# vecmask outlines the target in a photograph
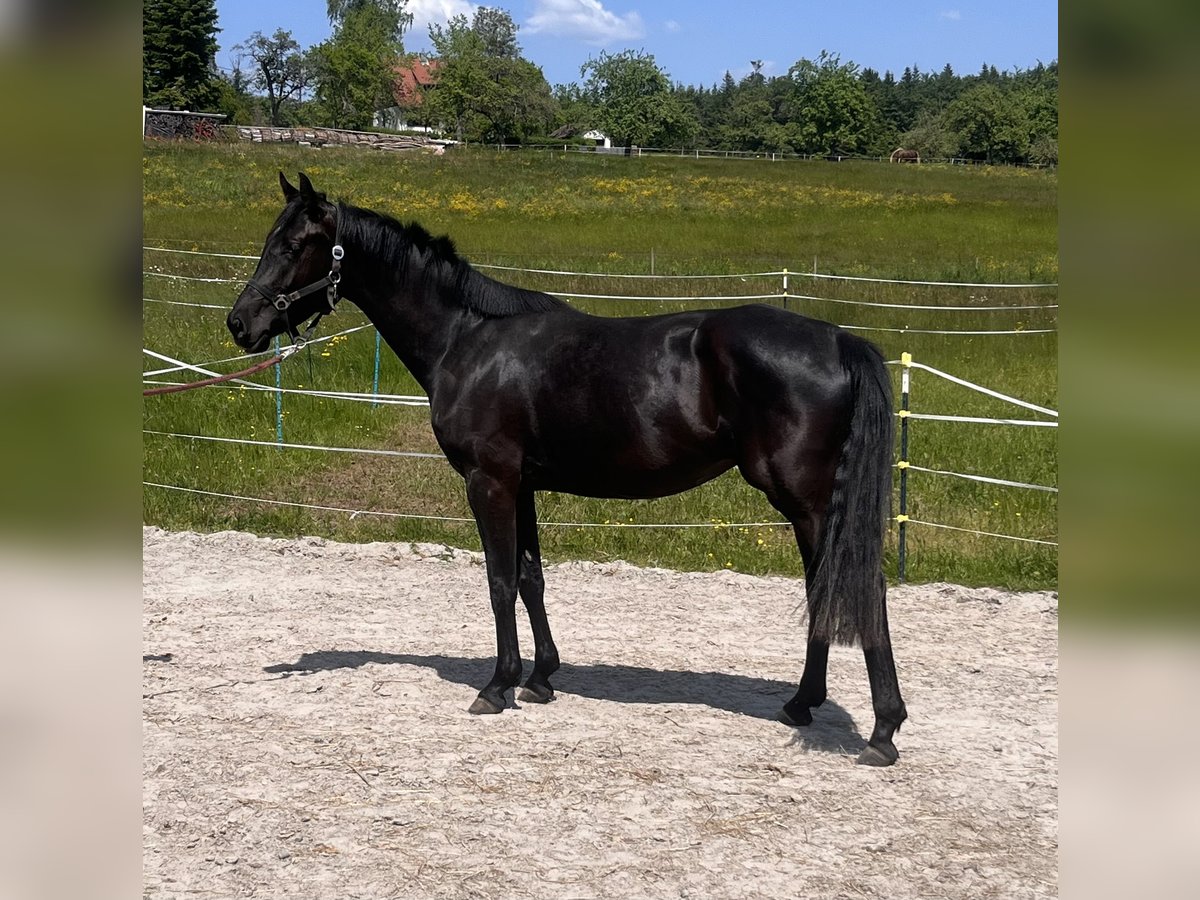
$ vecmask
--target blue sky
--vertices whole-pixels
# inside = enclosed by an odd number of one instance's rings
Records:
[[[1049,0],[960,0],[869,2],[858,0],[753,0],[749,3],[708,0],[501,0],[485,4],[507,9],[519,27],[518,40],[525,58],[540,66],[551,85],[579,80],[580,65],[601,51],[641,50],[650,53],[675,82],[708,86],[720,81],[726,69],[739,78],[750,72],[750,60],[762,60],[765,75],[783,74],[799,58],[815,59],[824,48],[860,65],[900,75],[906,66],[918,65],[922,71],[939,70],[948,62],[958,74],[973,74],[986,62],[1000,69],[1025,68],[1058,58],[1058,4]],[[233,46],[257,30],[269,35],[282,26],[305,48],[326,39],[330,33],[325,0],[216,0],[220,27],[218,65],[232,67]],[[464,0],[408,0],[416,24],[404,37],[408,51],[429,50],[428,26],[461,12],[470,17],[476,5]]]

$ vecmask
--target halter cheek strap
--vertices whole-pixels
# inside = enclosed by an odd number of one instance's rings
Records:
[[[334,243],[332,250],[332,260],[330,272],[323,278],[309,285],[286,294],[280,294],[271,301],[277,310],[286,311],[294,302],[308,295],[325,288],[329,312],[333,312],[339,299],[338,286],[341,280],[341,261],[344,256],[344,249],[340,243]],[[251,282],[252,286],[265,297],[266,293]]]

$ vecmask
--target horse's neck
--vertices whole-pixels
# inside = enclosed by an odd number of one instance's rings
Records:
[[[388,261],[375,260],[360,277],[347,278],[347,296],[360,307],[382,337],[427,393],[431,392],[434,373],[438,363],[450,348],[465,312],[461,305],[455,304],[439,278],[427,278],[417,265],[411,264],[405,269]],[[347,248],[345,270],[350,268],[351,248]]]

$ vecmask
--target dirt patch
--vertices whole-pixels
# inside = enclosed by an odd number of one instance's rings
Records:
[[[1057,895],[1057,598],[1051,593],[1016,594],[935,584],[892,589],[889,605],[900,678],[911,717],[897,737],[901,761],[886,771],[854,766],[873,720],[861,651],[835,647],[830,658],[830,698],[808,729],[789,729],[772,717],[795,690],[805,651],[800,582],[730,573],[682,573],[617,564],[565,563],[547,569],[547,607],[564,664],[555,681],[559,699],[547,706],[525,705],[488,718],[464,712],[492,671],[495,637],[479,554],[437,546],[266,539],[233,532],[201,535],[144,528],[144,875],[146,896],[364,897],[1040,897]],[[522,622],[522,648],[531,654],[532,638]]]

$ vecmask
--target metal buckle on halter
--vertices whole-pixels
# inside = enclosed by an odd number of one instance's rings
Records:
[[[330,271],[327,276],[328,283],[327,292],[327,301],[330,313],[334,312],[338,299],[338,286],[341,280],[341,275],[340,271],[341,261],[344,257],[344,247],[339,243],[335,243],[332,248],[332,254],[333,262]]]
[[[291,304],[293,300],[287,295],[280,294],[272,302],[276,309],[280,311],[286,311]]]

